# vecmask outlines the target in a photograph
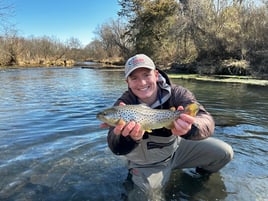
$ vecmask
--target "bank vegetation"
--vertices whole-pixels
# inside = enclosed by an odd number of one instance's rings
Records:
[[[121,8],[118,12],[118,19],[113,19],[96,27],[95,39],[83,48],[78,39],[74,38],[64,42],[52,37],[45,36],[28,38],[20,37],[16,31],[8,29],[0,36],[0,65],[4,66],[21,65],[72,65],[78,61],[95,61],[106,62],[110,64],[123,64],[127,58],[136,53],[144,53],[152,57],[160,68],[168,69],[172,72],[194,73],[212,75],[218,74],[229,75],[252,75],[266,78],[268,71],[268,0],[253,1],[249,0],[179,0],[117,0]]]

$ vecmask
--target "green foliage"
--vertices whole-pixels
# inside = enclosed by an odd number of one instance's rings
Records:
[[[164,52],[161,50],[165,49],[168,43],[170,35],[170,30],[176,21],[175,20],[176,15],[178,11],[178,3],[174,0],[170,0],[162,1],[164,0],[150,1],[139,1],[135,0],[131,1],[122,0],[120,2],[122,9],[119,15],[129,18],[129,29],[128,34],[132,40],[135,44],[135,52],[142,52],[147,54],[155,58],[159,58],[158,52]]]

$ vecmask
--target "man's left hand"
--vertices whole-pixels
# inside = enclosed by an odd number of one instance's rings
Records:
[[[195,117],[193,117],[189,115],[185,114],[181,114],[179,119],[175,120],[174,123],[174,127],[175,128],[171,129],[173,135],[181,136],[187,134],[190,130],[195,120]],[[178,110],[183,110],[183,108],[184,107],[180,106],[179,105]]]

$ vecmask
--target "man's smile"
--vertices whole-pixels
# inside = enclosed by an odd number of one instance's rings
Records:
[[[145,87],[137,89],[140,91],[146,91],[151,87],[147,86]]]

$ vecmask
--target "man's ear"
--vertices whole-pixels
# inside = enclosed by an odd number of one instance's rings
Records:
[[[158,81],[159,73],[159,71],[158,70],[154,70],[155,75],[156,77],[156,81]]]

